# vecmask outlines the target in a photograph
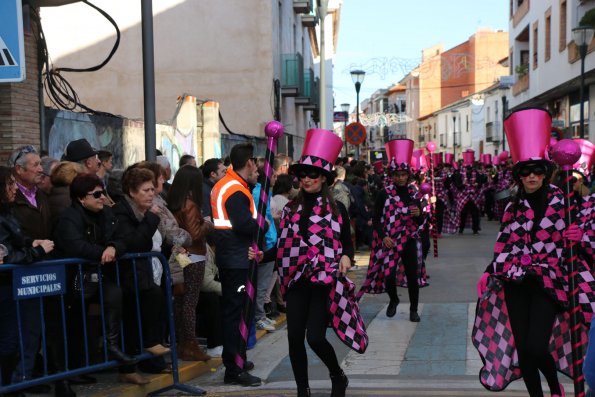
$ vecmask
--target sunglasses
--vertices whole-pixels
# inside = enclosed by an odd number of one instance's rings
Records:
[[[18,154],[14,160],[13,166],[15,166],[17,165],[17,161],[23,156],[30,153],[37,153],[36,149],[31,145],[27,145],[27,146],[22,147],[18,153]]]
[[[91,193],[86,194],[89,195],[96,199],[102,198],[101,197],[106,195],[105,191],[103,190],[99,190]]]
[[[543,167],[539,166],[535,166],[533,167],[525,167],[521,169],[520,168],[519,175],[522,177],[527,177],[531,174],[533,174],[537,176],[540,176],[545,175],[546,170]]]
[[[304,171],[300,171],[298,174],[298,178],[301,179],[303,179],[307,177],[310,179],[317,179],[319,178],[321,174],[319,171],[313,171],[309,171],[308,172]]]
[[[257,158],[255,157],[251,157],[250,160],[255,164],[257,164]]]

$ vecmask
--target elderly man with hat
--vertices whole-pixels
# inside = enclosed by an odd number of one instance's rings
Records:
[[[513,177],[519,189],[506,208],[494,251],[494,258],[477,284],[478,300],[472,338],[484,364],[480,372],[480,382],[490,391],[501,391],[511,382],[522,377],[530,396],[543,396],[540,373],[546,380],[552,396],[563,397],[565,392],[558,379],[557,370],[570,375],[571,356],[568,289],[569,274],[564,257],[566,240],[581,241],[582,233],[578,226],[565,224],[564,192],[549,183],[555,165],[544,157],[551,133],[551,115],[543,109],[530,108],[512,112],[505,121],[504,125],[514,164]],[[593,291],[595,286],[589,268],[581,261],[577,265],[579,296],[578,316],[582,333],[593,315]]]
[[[329,370],[332,386],[331,397],[344,397],[349,381],[340,366],[334,348],[326,338],[326,330],[329,322],[342,342],[359,353],[364,353],[368,344],[368,338],[355,296],[355,285],[345,274],[351,266],[354,250],[351,239],[349,217],[345,206],[333,198],[329,187],[332,183],[332,167],[342,147],[342,140],[330,130],[312,129],[307,131],[300,162],[290,167],[290,172],[299,179],[300,189],[296,198],[285,206],[280,223],[280,237],[277,244],[277,261],[281,290],[286,302],[287,328],[289,355],[297,387],[298,397],[310,396],[306,351],[304,339]]]
[[[410,183],[411,175],[411,160],[414,141],[407,139],[398,139],[386,142],[386,150],[389,160],[388,172],[389,176],[385,182],[384,190],[379,193],[374,206],[373,223],[373,240],[367,276],[358,294],[359,299],[365,293],[377,294],[387,292],[390,298],[386,313],[388,317],[394,317],[399,301],[396,289],[397,285],[408,288],[410,307],[409,319],[413,322],[419,322],[418,306],[420,286],[427,285],[421,250],[421,240],[420,233],[423,228],[425,218],[421,210],[421,196],[414,185]]]
[[[65,150],[62,160],[80,163],[84,168],[84,173],[96,174],[99,170],[101,163],[98,157],[98,153],[90,144],[85,138],[69,142]]]

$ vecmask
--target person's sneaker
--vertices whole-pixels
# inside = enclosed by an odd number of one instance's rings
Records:
[[[212,357],[221,357],[222,355],[223,347],[222,345],[209,349],[207,349],[207,354]]]
[[[274,326],[277,325],[277,321],[268,317],[264,317],[262,320]]]
[[[357,265],[353,265],[348,271],[359,271],[360,269],[361,268]]]
[[[256,324],[256,328],[260,330],[265,330],[268,332],[273,332],[277,329],[274,326],[267,322],[261,319]]]
[[[235,375],[231,375],[225,374],[224,379],[224,384],[237,384],[241,386],[249,387],[253,387],[260,386],[262,383],[261,378],[251,375],[247,370]]]

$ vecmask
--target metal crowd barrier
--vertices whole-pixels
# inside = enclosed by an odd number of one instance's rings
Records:
[[[107,349],[106,323],[104,306],[102,266],[85,259],[75,258],[43,261],[25,265],[0,264],[0,273],[12,271],[13,297],[16,303],[17,324],[0,324],[0,327],[18,327],[18,352],[20,356],[19,364],[21,373],[25,374],[23,328],[21,313],[21,301],[28,299],[37,299],[39,302],[41,322],[41,351],[43,358],[43,372],[41,376],[5,385],[0,382],[0,395],[24,389],[41,384],[118,367],[123,364],[115,360],[109,360]],[[103,342],[102,360],[93,363],[90,358],[88,334],[89,328],[85,300],[85,286],[82,281],[74,298],[80,299],[82,313],[75,313],[81,316],[84,346],[84,365],[77,368],[69,368],[69,342],[67,332],[65,298],[66,293],[73,299],[74,287],[67,276],[66,267],[76,266],[75,275],[78,271],[79,280],[83,280],[84,272],[83,265],[96,265],[101,324],[101,335]],[[165,291],[167,324],[169,335],[173,384],[150,394],[155,395],[174,389],[194,395],[205,395],[206,390],[180,383],[177,355],[171,280],[168,262],[162,254],[157,252],[127,254],[116,260],[116,284],[120,286],[119,265],[122,260],[131,261],[133,269],[136,305],[136,318],[139,334],[138,345],[143,352],[142,324],[136,267],[137,259],[157,257],[162,264],[165,284],[161,287]],[[47,327],[44,314],[44,300],[50,296],[58,297],[53,299],[59,299],[63,337],[62,345],[64,357],[63,362],[65,370],[55,373],[48,371]],[[120,321],[120,350],[125,351],[124,335],[126,331]],[[139,362],[154,357],[149,352],[133,355]]]

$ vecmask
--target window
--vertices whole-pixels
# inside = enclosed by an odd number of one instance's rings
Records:
[[[545,43],[544,61],[546,62],[550,60],[551,54],[551,7],[546,11],[545,16]]]
[[[532,39],[533,43],[532,50],[533,48],[532,58],[533,61],[532,66],[535,70],[538,66],[538,21],[536,21],[533,25],[533,35]]]
[[[566,39],[567,21],[567,0],[560,0],[560,11],[559,42],[559,52],[563,52],[566,48],[566,44],[567,38]]]

